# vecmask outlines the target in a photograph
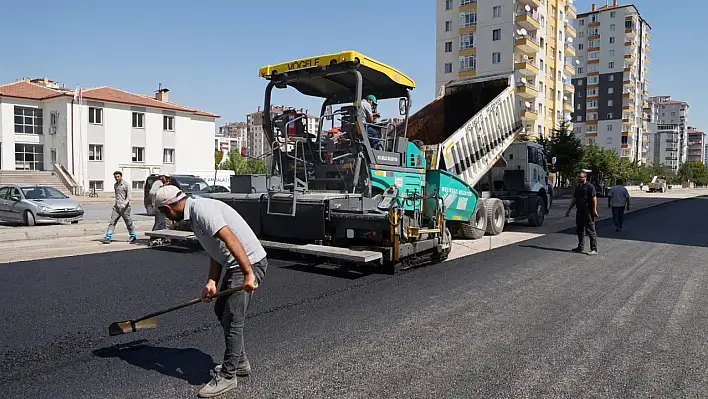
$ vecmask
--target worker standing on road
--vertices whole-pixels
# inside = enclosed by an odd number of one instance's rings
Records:
[[[628,191],[624,185],[623,181],[618,179],[615,186],[611,188],[608,197],[608,207],[612,209],[613,221],[617,232],[621,231],[623,227],[623,218],[625,210],[630,211],[630,196]]]
[[[578,183],[575,190],[573,198],[565,215],[567,217],[574,206],[577,206],[576,215],[576,229],[578,237],[578,246],[572,249],[573,252],[584,252],[585,233],[590,237],[590,250],[589,255],[597,255],[597,236],[595,228],[595,221],[599,216],[597,210],[597,199],[595,187],[591,183],[587,182],[587,176],[586,172],[582,171],[577,174],[577,179]]]
[[[170,220],[188,222],[198,241],[210,257],[210,267],[207,282],[201,293],[203,300],[207,301],[206,297],[217,292],[217,285],[221,276],[222,268],[226,268],[221,285],[221,291],[240,286],[243,290],[216,300],[214,310],[223,328],[226,348],[224,353],[222,365],[216,367],[216,373],[212,380],[199,391],[199,397],[210,397],[219,395],[237,387],[237,376],[246,376],[250,374],[251,368],[244,349],[243,330],[247,311],[254,292],[266,274],[267,264],[266,253],[257,237],[239,213],[223,202],[205,198],[188,198],[177,186],[165,185],[158,190],[156,201],[159,208]]]
[[[158,210],[156,202],[156,196],[159,189],[166,184],[168,184],[168,179],[170,175],[166,173],[160,173],[157,180],[152,184],[149,193],[151,204],[150,214],[155,216],[155,220],[151,231],[164,230],[168,228],[166,216]],[[155,244],[163,242],[165,240],[158,238],[151,238],[151,244]]]
[[[109,244],[112,240],[113,231],[120,217],[124,220],[130,236],[129,243],[134,244],[137,240],[137,235],[132,220],[130,202],[132,198],[132,190],[128,183],[123,180],[122,171],[115,171],[113,175],[116,182],[114,185],[115,197],[115,203],[111,215],[108,227],[105,236],[104,243]]]

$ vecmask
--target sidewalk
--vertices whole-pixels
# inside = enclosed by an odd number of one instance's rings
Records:
[[[105,233],[108,223],[107,221],[88,221],[76,224],[68,225],[41,225],[29,227],[24,226],[20,227],[7,227],[0,230],[0,243],[33,240],[41,240],[59,238],[81,237],[90,236],[98,236],[102,237]],[[154,220],[136,220],[133,222],[137,231],[148,231],[153,227]],[[117,232],[127,232],[124,224],[121,219],[114,230]]]

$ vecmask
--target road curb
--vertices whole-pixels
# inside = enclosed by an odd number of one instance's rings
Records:
[[[105,234],[107,223],[98,223],[71,225],[61,225],[21,227],[0,231],[0,242],[62,238],[71,237],[81,237]],[[151,230],[154,221],[135,221],[134,224],[136,231]],[[116,230],[124,230],[125,226],[117,225]]]

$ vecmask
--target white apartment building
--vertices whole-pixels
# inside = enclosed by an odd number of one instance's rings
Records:
[[[153,96],[140,95],[108,87],[85,88],[77,98],[75,92],[47,79],[25,79],[0,86],[0,170],[52,170],[58,164],[73,177],[81,190],[111,191],[114,183],[113,172],[121,169],[126,180],[132,182],[133,189],[141,189],[149,172],[164,171],[171,173],[193,170],[213,169],[213,145],[216,115],[169,102],[167,89],[161,89]]]
[[[655,96],[648,98],[648,103],[654,104],[652,107],[647,104],[648,108],[655,112],[653,119],[659,124],[675,124],[679,126],[679,137],[677,158],[678,156],[679,165],[686,162],[688,158],[689,135],[688,134],[688,116],[689,106],[685,101],[674,100],[669,96]]]
[[[573,106],[573,86],[570,79],[575,73],[573,66],[574,49],[572,43],[576,35],[574,24],[576,13],[572,0],[436,0],[436,95],[444,84],[455,80],[516,70],[520,79],[518,92],[523,106],[522,117],[527,134],[546,136],[563,121],[569,121]]]
[[[647,162],[646,134],[647,128],[642,112],[648,93],[647,67],[650,36],[650,26],[641,16],[634,5],[621,6],[614,0],[612,4],[597,8],[594,3],[590,12],[582,13],[577,16],[578,36],[576,42],[577,61],[576,76],[573,80],[575,91],[574,130],[586,144],[593,143],[602,147],[614,149],[620,156],[640,162]]]
[[[671,168],[674,172],[678,171],[680,165],[678,155],[678,146],[680,133],[678,124],[665,124],[649,123],[646,142],[647,152],[647,165],[654,165],[658,166],[663,165]]]

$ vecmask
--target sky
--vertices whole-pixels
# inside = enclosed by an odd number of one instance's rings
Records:
[[[217,126],[227,122],[242,121],[262,103],[267,81],[257,76],[260,66],[346,50],[356,50],[396,68],[411,77],[418,84],[413,93],[412,107],[415,111],[433,99],[435,88],[435,0],[360,0],[353,2],[340,0],[254,1],[237,0],[196,2],[156,0],[90,1],[76,0],[59,4],[55,1],[35,0],[30,13],[23,2],[0,0],[0,14],[18,16],[3,19],[0,29],[0,83],[7,83],[26,77],[46,77],[73,87],[110,86],[136,93],[152,95],[160,83],[169,89],[170,101],[218,114]],[[669,95],[690,104],[688,124],[708,131],[708,114],[704,111],[707,80],[702,73],[707,58],[700,32],[705,24],[705,7],[700,0],[676,0],[671,3],[658,0],[637,0],[635,4],[653,29],[648,78],[650,95]],[[280,90],[274,95],[273,103],[308,109],[311,113],[319,114],[321,101],[300,95],[293,90]],[[575,0],[578,13],[590,11],[592,0]],[[395,102],[380,107],[384,114],[398,111]],[[606,4],[596,0],[598,6]]]

